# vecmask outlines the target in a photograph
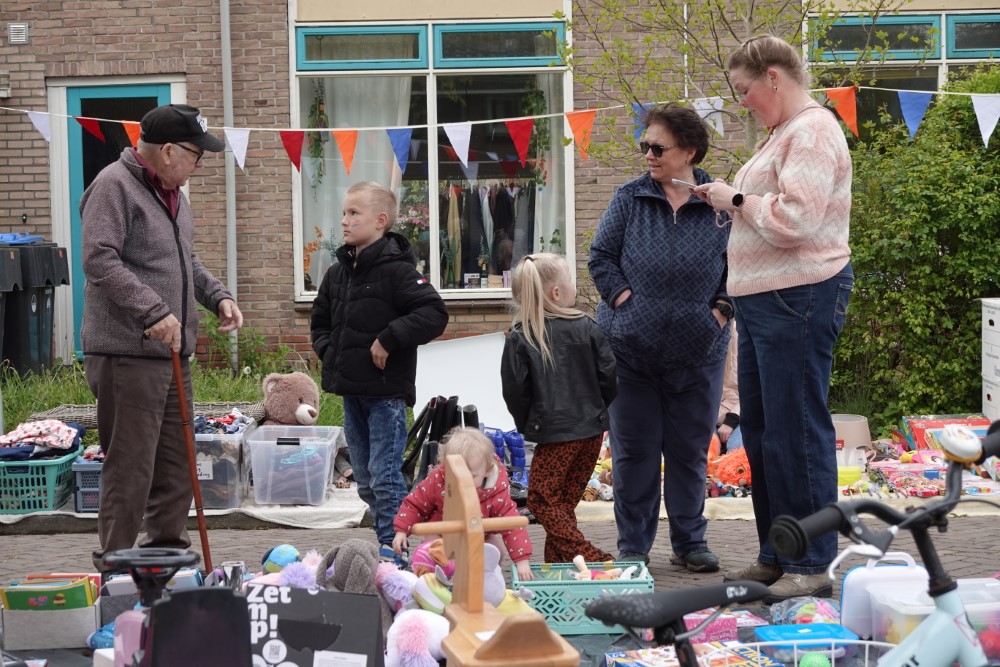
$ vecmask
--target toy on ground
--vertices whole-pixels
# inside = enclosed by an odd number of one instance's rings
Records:
[[[716,480],[727,486],[749,487],[752,483],[751,472],[745,448],[740,448],[731,451],[715,460],[711,476]]]
[[[265,572],[272,573],[277,573],[282,571],[285,567],[294,562],[300,560],[301,555],[297,549],[293,546],[288,544],[282,544],[274,547],[266,552],[262,558],[262,565]]]
[[[286,425],[313,425],[317,422],[320,393],[315,381],[307,374],[300,372],[293,372],[288,374],[272,373],[266,376],[263,381],[264,408],[268,423]]]
[[[418,576],[434,572],[435,568],[439,566],[449,580],[453,577],[455,570],[455,563],[445,555],[443,540],[439,539],[426,540],[415,548],[410,561],[410,567],[413,573]]]
[[[577,572],[569,572],[570,576],[578,580],[618,580],[624,573],[623,569],[610,567],[609,562],[603,571],[593,571],[588,568],[585,560],[582,555],[578,555],[573,558],[573,564],[577,567]]]
[[[560,636],[548,628],[543,616],[535,612],[504,617],[491,605],[484,601],[483,555],[485,531],[496,532],[524,526],[528,521],[522,517],[503,517],[483,519],[478,499],[469,470],[461,456],[451,455],[445,460],[449,473],[446,480],[444,514],[442,522],[416,524],[412,532],[419,535],[443,534],[446,554],[455,560],[456,570],[453,586],[453,601],[444,610],[452,631],[441,643],[449,665],[456,667],[474,666],[539,667],[576,667],[580,660],[579,653]]]
[[[385,667],[437,667],[440,661],[446,657],[441,647],[442,642],[449,632],[449,622],[441,615],[421,610],[404,610],[397,615],[388,632],[386,644]]]

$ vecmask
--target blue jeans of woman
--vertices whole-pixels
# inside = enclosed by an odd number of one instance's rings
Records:
[[[616,354],[619,392],[609,409],[613,468],[614,506],[620,552],[648,554],[656,536],[662,492],[669,520],[671,545],[675,554],[684,555],[707,548],[705,537],[707,519],[703,517],[708,450],[721,397],[725,360],[699,367],[679,367],[658,371],[638,360]],[[661,487],[661,461],[664,473]]]
[[[407,491],[401,468],[407,435],[406,422],[406,402],[402,399],[392,399],[345,396],[343,400],[344,406],[344,425],[354,476],[358,486],[358,494],[370,508],[373,520],[373,528],[381,545],[391,545],[395,533],[393,522]]]
[[[837,536],[834,532],[812,541],[805,559],[792,563],[779,560],[767,538],[774,518],[785,515],[802,518],[837,500],[837,469],[834,426],[827,404],[835,343],[843,327],[854,281],[850,262],[835,276],[823,282],[734,298],[739,339],[738,383],[741,407],[741,428],[752,475],[752,498],[760,547],[758,561],[770,564],[779,562],[785,572],[809,574],[823,572],[836,555]]]

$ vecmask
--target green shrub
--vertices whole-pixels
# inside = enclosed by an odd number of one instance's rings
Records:
[[[854,188],[851,237],[856,284],[845,329],[835,352],[831,404],[851,404],[857,409],[867,406],[874,433],[884,433],[905,414],[976,412],[981,411],[981,362],[980,297],[997,296],[1000,217],[1000,165],[995,134],[991,146],[985,148],[969,95],[936,95],[912,143],[905,125],[875,127],[870,139],[854,147]],[[946,90],[970,93],[993,93],[1000,88],[1000,67],[986,65]]]

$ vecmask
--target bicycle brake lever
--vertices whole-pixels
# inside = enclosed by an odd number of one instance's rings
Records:
[[[840,563],[850,555],[857,555],[869,559],[880,559],[885,553],[881,548],[868,544],[855,544],[849,546],[841,552],[828,568],[827,575],[830,580],[834,580],[836,571]]]

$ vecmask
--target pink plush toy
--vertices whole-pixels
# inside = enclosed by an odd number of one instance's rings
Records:
[[[440,645],[449,632],[449,621],[441,615],[422,610],[405,610],[397,615],[389,629],[386,641],[385,667],[438,667],[439,661],[445,658]]]
[[[443,540],[439,538],[434,540],[426,540],[416,547],[411,558],[410,565],[411,569],[418,577],[430,573],[434,573],[436,567],[440,566],[447,579],[451,580],[454,576],[455,568],[454,561],[448,559],[444,552]]]
[[[411,572],[398,569],[395,564],[388,562],[382,562],[377,565],[375,577],[375,583],[382,596],[386,599],[395,615],[405,608],[414,608],[413,591],[418,579],[417,575]]]

